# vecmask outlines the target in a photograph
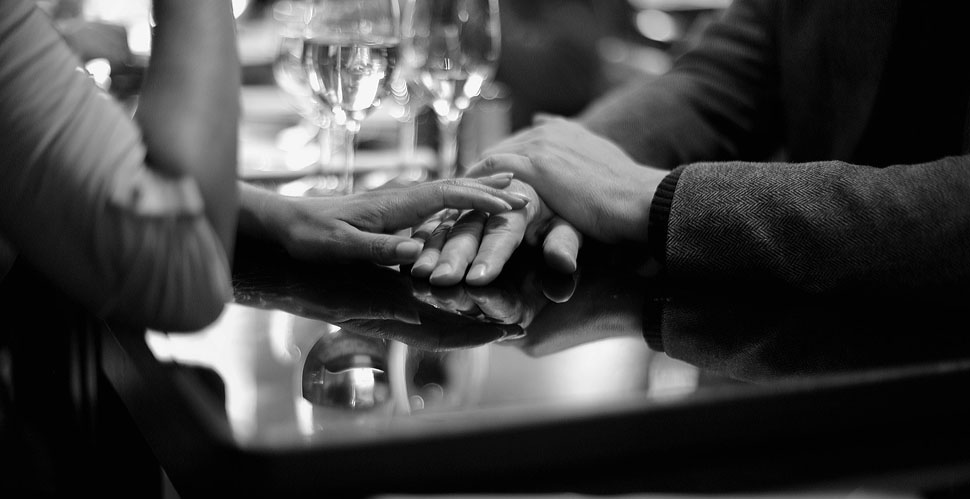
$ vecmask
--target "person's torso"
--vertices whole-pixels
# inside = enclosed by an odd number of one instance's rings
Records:
[[[783,100],[786,108],[787,148],[792,161],[835,159],[880,166],[922,162],[967,152],[970,91],[970,31],[964,27],[970,19],[970,2],[922,2],[915,0],[791,0],[782,2],[778,28],[778,48]]]

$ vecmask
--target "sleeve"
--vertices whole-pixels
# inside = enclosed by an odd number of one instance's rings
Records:
[[[711,24],[694,46],[676,61],[672,69],[660,77],[644,83],[635,83],[611,93],[593,105],[579,118],[587,128],[612,140],[641,163],[668,169],[691,162],[736,159],[761,160],[774,152],[780,142],[780,92],[776,48],[777,2],[770,0],[735,0],[718,20]]]
[[[675,169],[662,180],[653,196],[649,213],[647,238],[649,255],[657,261],[662,267],[665,263],[666,253],[666,245],[671,207],[673,202],[676,186],[684,166]]]
[[[3,124],[0,147],[0,232],[20,254],[70,295],[100,316],[160,329],[180,330],[201,328],[216,318],[231,295],[228,257],[204,215],[202,197],[193,179],[167,177],[146,166],[146,151],[137,127],[113,100],[99,91],[79,68],[78,61],[45,16],[28,0],[0,1],[0,120]]]
[[[691,164],[682,170],[673,195],[667,227],[665,269],[670,278],[687,282],[760,283],[780,284],[806,292],[932,293],[938,296],[966,289],[970,274],[970,156],[954,156],[927,163],[876,168],[839,162],[783,163],[722,162]]]

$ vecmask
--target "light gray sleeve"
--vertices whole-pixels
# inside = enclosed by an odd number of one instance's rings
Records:
[[[79,68],[79,62],[41,11],[29,0],[6,0],[0,3],[0,190],[0,234],[29,262],[98,316],[161,329],[180,330],[201,328],[216,318],[231,295],[228,258],[204,214],[203,200],[193,179],[165,177],[146,165],[146,152],[138,128],[117,103],[97,89]]]

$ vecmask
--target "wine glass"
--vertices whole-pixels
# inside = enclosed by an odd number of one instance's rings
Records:
[[[331,155],[330,110],[315,99],[309,85],[302,61],[303,53],[303,41],[307,12],[305,0],[277,0],[273,5],[273,17],[276,24],[278,44],[272,67],[274,80],[287,97],[288,104],[301,118],[297,124],[281,131],[277,137],[277,145],[289,155],[293,155],[302,168],[306,165],[305,159],[309,157],[305,153],[315,149],[314,171],[305,177],[283,184],[276,190],[286,196],[314,196],[340,194],[340,179],[327,171]],[[287,164],[291,162],[288,157]]]
[[[483,87],[494,75],[500,51],[500,25],[498,0],[406,0],[402,22],[403,28],[402,65],[417,73],[417,80],[432,96],[431,105],[438,119],[439,137],[438,178],[450,178],[458,175],[458,130],[463,114],[479,96]]]
[[[418,118],[431,101],[430,95],[419,83],[414,72],[404,65],[400,65],[391,86],[391,96],[395,105],[389,109],[389,114],[398,122],[397,150],[400,164],[403,170],[399,179],[406,182],[414,183],[426,180],[429,174],[418,154]]]
[[[315,98],[331,110],[332,124],[342,137],[340,154],[332,155],[333,163],[341,175],[340,185],[344,193],[353,192],[354,166],[357,134],[362,121],[390,91],[400,38],[400,16],[397,0],[309,0],[308,22],[304,36],[302,60],[310,88]]]

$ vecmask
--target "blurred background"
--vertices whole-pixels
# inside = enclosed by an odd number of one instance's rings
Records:
[[[494,79],[484,89],[460,125],[459,161],[470,164],[488,146],[530,123],[537,112],[572,117],[603,94],[629,81],[651,79],[667,71],[676,57],[695,40],[699,32],[729,4],[731,0],[500,0],[501,54]],[[240,177],[273,186],[306,175],[322,157],[309,126],[273,69],[288,16],[301,1],[233,0],[234,12],[238,21],[240,55],[244,66],[243,121],[241,129]],[[50,14],[67,40],[75,48],[93,80],[133,110],[136,105],[141,71],[150,56],[151,38],[150,0],[38,0],[38,4]],[[388,99],[365,120],[360,131],[358,165],[364,188],[373,188],[399,177],[403,168],[418,166],[411,173],[410,181],[425,180],[421,172],[431,167],[438,139],[437,123],[429,106],[404,110]],[[412,119],[417,150],[409,154],[412,165],[400,165],[400,130],[406,118]]]

